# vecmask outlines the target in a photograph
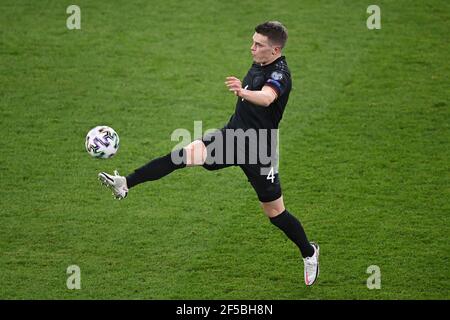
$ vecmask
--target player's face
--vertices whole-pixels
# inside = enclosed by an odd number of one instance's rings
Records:
[[[251,48],[251,53],[253,57],[254,62],[262,65],[266,64],[272,60],[274,56],[274,47],[270,43],[268,37],[261,34],[255,32],[253,36],[253,42]]]

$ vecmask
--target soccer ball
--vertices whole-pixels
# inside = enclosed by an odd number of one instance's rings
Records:
[[[86,137],[85,146],[87,152],[92,156],[96,158],[109,158],[115,155],[118,150],[119,146],[119,137],[115,130],[107,126],[97,126],[89,131]]]

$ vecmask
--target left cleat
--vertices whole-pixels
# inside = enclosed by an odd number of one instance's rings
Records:
[[[312,286],[315,282],[319,275],[319,255],[320,251],[319,245],[313,242],[311,242],[311,244],[314,248],[314,252],[313,256],[304,258],[303,260],[304,262],[304,276],[305,282],[307,286]]]

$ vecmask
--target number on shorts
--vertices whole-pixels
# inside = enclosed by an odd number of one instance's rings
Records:
[[[269,180],[271,180],[271,183],[274,183],[275,176],[274,175],[274,169],[272,166],[271,168],[268,175],[266,179]]]

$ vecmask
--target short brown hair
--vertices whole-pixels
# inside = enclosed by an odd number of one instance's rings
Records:
[[[288,37],[287,29],[281,22],[275,21],[267,21],[255,27],[255,31],[258,33],[268,37],[269,41],[273,43],[281,46],[282,49],[285,45]]]

